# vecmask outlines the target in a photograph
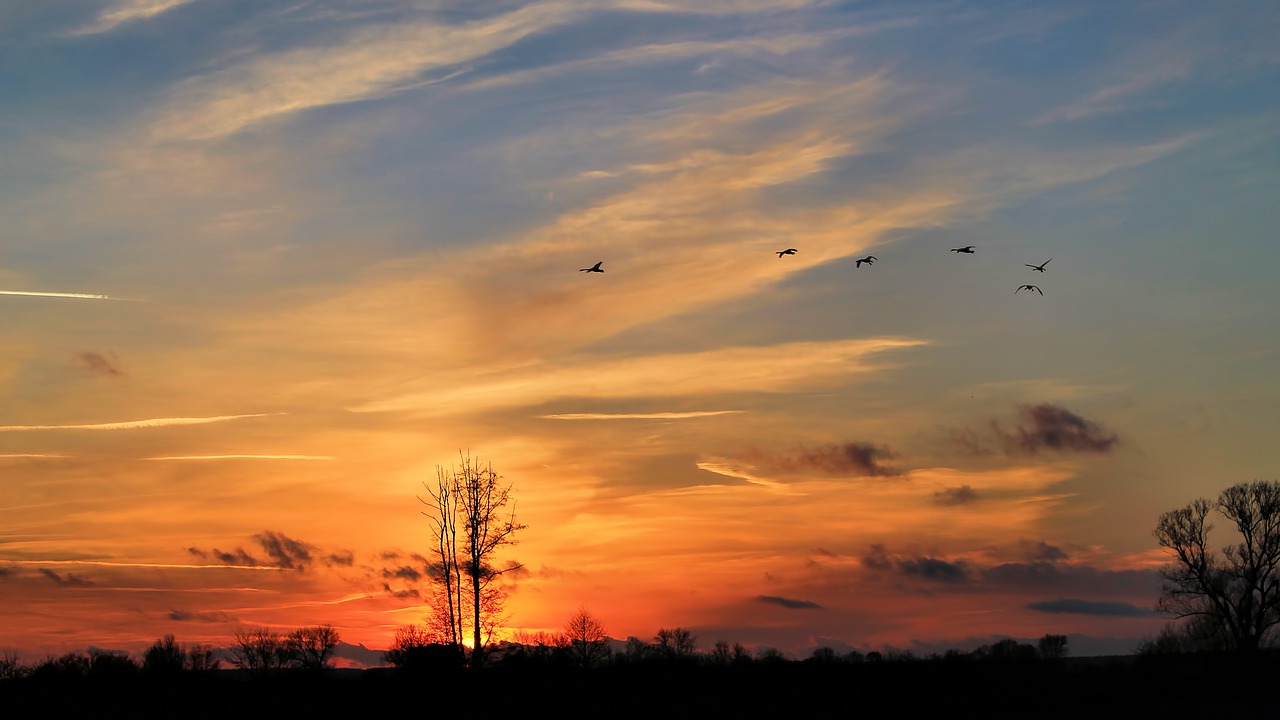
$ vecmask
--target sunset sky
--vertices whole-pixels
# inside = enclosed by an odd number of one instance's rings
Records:
[[[555,631],[582,605],[620,639],[685,626],[705,649],[719,639],[806,656],[815,647],[930,650],[1068,633],[1074,655],[1128,651],[1167,622],[1153,612],[1164,556],[1151,535],[1158,514],[1242,481],[1280,478],[1280,4],[1273,2],[988,3],[809,0],[0,0],[0,648],[30,658],[92,647],[139,651],[164,634],[220,646],[243,626],[334,624],[345,642],[377,650],[424,613],[420,556],[430,548],[422,485],[469,453],[511,483],[524,530],[500,558],[525,564],[508,582],[508,633]]]

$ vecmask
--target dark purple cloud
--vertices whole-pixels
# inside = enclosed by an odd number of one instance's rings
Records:
[[[821,445],[813,448],[804,447],[791,454],[773,454],[753,448],[746,454],[746,459],[754,464],[775,471],[804,473],[815,472],[836,476],[879,477],[900,475],[901,471],[897,468],[886,465],[884,461],[898,457],[887,446],[858,442]]]
[[[1046,613],[1078,614],[1096,616],[1121,617],[1142,617],[1151,616],[1156,614],[1154,610],[1137,606],[1126,602],[1110,601],[1092,601],[1070,598],[1064,598],[1031,603],[1027,605],[1028,609]]]
[[[1120,442],[1118,435],[1097,422],[1089,420],[1059,405],[1048,403],[1019,406],[1019,423],[1011,429],[1004,427],[999,421],[991,420],[986,434],[967,429],[952,430],[952,440],[959,449],[967,454],[984,455],[993,453],[993,447],[1008,456],[1021,456],[1034,455],[1043,451],[1103,454],[1111,452]]]
[[[820,604],[810,601],[786,598],[785,597],[760,595],[755,598],[758,602],[777,605],[789,609],[823,609]]]
[[[101,353],[86,351],[75,354],[73,359],[79,367],[91,373],[110,378],[119,378],[125,374],[114,352]]]
[[[61,575],[51,570],[44,568],[39,568],[38,572],[45,577],[51,580],[60,586],[69,587],[88,587],[93,586],[94,582],[71,573]]]
[[[168,619],[181,622],[220,623],[237,622],[236,618],[224,612],[217,611],[203,612],[196,612],[174,609],[169,612]]]
[[[979,497],[969,484],[956,487],[949,487],[933,493],[934,503],[939,505],[948,506],[953,506],[967,504],[977,501]]]

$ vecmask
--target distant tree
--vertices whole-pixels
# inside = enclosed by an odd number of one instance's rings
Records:
[[[143,654],[143,668],[147,673],[168,674],[175,674],[184,670],[187,665],[187,657],[186,653],[176,640],[174,634],[167,634],[162,638],[156,641]]]
[[[139,669],[138,664],[126,653],[118,651],[112,651],[96,649],[89,649],[89,673],[98,677],[121,677],[135,674]]]
[[[1011,638],[1005,638],[986,647],[985,658],[989,660],[1000,661],[1023,661],[1034,660],[1039,657],[1036,647],[1025,643],[1020,643]]]
[[[520,569],[519,563],[500,568],[495,565],[500,547],[516,544],[515,534],[527,526],[516,522],[511,486],[505,485],[490,464],[482,466],[467,456],[461,456],[461,469],[454,469],[447,473],[437,466],[437,488],[427,488],[432,500],[424,502],[432,508],[425,513],[432,523],[433,549],[439,570],[436,580],[444,585],[443,600],[448,621],[450,640],[460,645],[469,621],[472,640],[472,667],[482,666],[486,646],[504,622],[503,609],[505,593],[494,583],[501,575]]]
[[[755,659],[757,662],[768,663],[781,663],[786,661],[786,657],[778,648],[762,646],[756,649]]]
[[[834,664],[839,661],[839,657],[833,648],[825,646],[814,648],[807,662],[818,664]]]
[[[662,658],[668,660],[685,660],[693,658],[696,654],[696,638],[686,629],[677,627],[672,629],[661,628],[655,637],[654,651]]]
[[[1191,617],[1179,623],[1171,623],[1164,626],[1154,638],[1147,638],[1139,643],[1136,653],[1141,656],[1154,656],[1191,653],[1214,652],[1224,652],[1233,649],[1232,640],[1227,634],[1223,625],[1210,617]]]
[[[0,654],[0,681],[15,679],[22,677],[26,674],[25,669],[20,662],[17,652],[12,650],[7,650]]]
[[[581,667],[592,667],[603,663],[608,660],[610,652],[606,627],[584,607],[579,607],[566,624],[563,634],[575,664]]]
[[[49,656],[34,666],[29,674],[33,679],[48,680],[66,680],[86,677],[90,674],[91,666],[91,658],[86,654],[74,652],[69,652],[57,657]]]
[[[1235,485],[1223,490],[1216,500],[1196,499],[1185,507],[1161,514],[1153,533],[1160,545],[1172,553],[1172,562],[1162,569],[1163,586],[1158,609],[1177,618],[1199,618],[1206,627],[1219,626],[1234,650],[1251,654],[1271,642],[1273,629],[1280,621],[1280,481],[1256,481]],[[1219,554],[1210,548],[1211,514],[1215,511],[1232,522],[1240,541],[1223,547]]]
[[[232,664],[239,668],[247,670],[254,674],[261,675],[284,669],[289,665],[291,659],[286,636],[263,626],[236,629],[230,649],[232,657]]]
[[[1040,657],[1046,660],[1059,660],[1065,658],[1068,653],[1068,638],[1064,635],[1046,634],[1037,642],[1037,650]]]
[[[286,654],[291,661],[302,669],[315,672],[321,671],[330,667],[333,653],[340,640],[339,634],[330,624],[299,628],[291,632],[286,640]]]
[[[711,664],[719,666],[725,666],[730,664],[732,660],[732,652],[731,647],[728,642],[721,640],[716,642],[708,656],[708,660]]]
[[[187,648],[187,669],[195,673],[204,673],[220,669],[221,663],[212,645],[195,643]]]
[[[628,636],[621,658],[626,662],[633,663],[643,661],[653,656],[653,648],[646,642],[634,636]]]

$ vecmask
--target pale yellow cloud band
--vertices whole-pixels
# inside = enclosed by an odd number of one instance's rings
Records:
[[[269,414],[262,413],[256,414],[231,415],[227,416],[158,418],[110,423],[64,425],[34,425],[0,426],[0,432],[12,432],[46,430],[116,430],[217,423],[247,418],[264,417]]]
[[[356,412],[395,411],[440,414],[523,406],[565,397],[616,398],[699,396],[748,392],[777,392],[824,384],[882,367],[869,361],[869,356],[880,352],[923,345],[926,341],[900,338],[877,338],[826,342],[801,342],[762,347],[736,347],[693,353],[668,354],[645,357],[572,362],[560,366],[543,365],[479,377],[434,378],[418,381],[400,393],[351,407]]]

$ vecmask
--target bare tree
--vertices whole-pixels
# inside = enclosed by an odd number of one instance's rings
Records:
[[[696,642],[694,636],[686,629],[677,627],[673,629],[661,628],[655,637],[655,649],[660,657],[670,660],[682,660],[694,658],[696,651]]]
[[[264,674],[282,669],[288,666],[290,657],[285,636],[266,627],[256,626],[237,629],[234,633],[231,648],[232,664],[239,668],[245,669],[255,674]]]
[[[290,633],[286,641],[286,651],[290,660],[302,669],[312,671],[320,671],[328,668],[334,651],[339,641],[339,634],[332,626],[327,624],[296,629]]]
[[[460,644],[469,623],[472,639],[472,667],[482,666],[485,646],[505,619],[502,612],[505,593],[493,582],[502,575],[519,569],[522,565],[512,564],[500,569],[496,565],[496,554],[502,546],[516,544],[515,534],[527,526],[517,523],[510,485],[505,485],[490,463],[482,466],[465,455],[460,455],[461,468],[446,472],[438,466],[436,489],[429,488],[432,510],[425,513],[431,519],[435,554],[440,568],[436,579],[445,585],[445,600],[452,641]]]
[[[189,646],[187,650],[187,669],[196,673],[202,673],[220,669],[221,662],[212,645],[196,643]]]
[[[166,634],[146,650],[143,657],[143,669],[149,672],[167,674],[173,674],[183,671],[186,665],[186,652],[177,642],[173,634]]]
[[[1052,634],[1047,634],[1040,638],[1037,644],[1037,650],[1040,657],[1047,660],[1060,660],[1068,655],[1068,639],[1066,635]]]
[[[610,654],[607,639],[607,631],[603,623],[596,618],[584,607],[579,607],[566,624],[564,630],[564,637],[568,642],[575,663],[581,667],[591,667],[607,660]]]
[[[1215,501],[1196,499],[1185,507],[1162,514],[1153,533],[1160,545],[1173,553],[1173,562],[1162,569],[1163,587],[1158,609],[1179,618],[1198,618],[1204,623],[1221,627],[1234,649],[1245,652],[1256,651],[1270,640],[1272,628],[1280,622],[1280,482],[1257,481],[1232,486],[1223,491]],[[1215,510],[1233,523],[1241,541],[1223,546],[1220,554],[1211,550],[1209,536],[1214,526],[1208,520]]]

